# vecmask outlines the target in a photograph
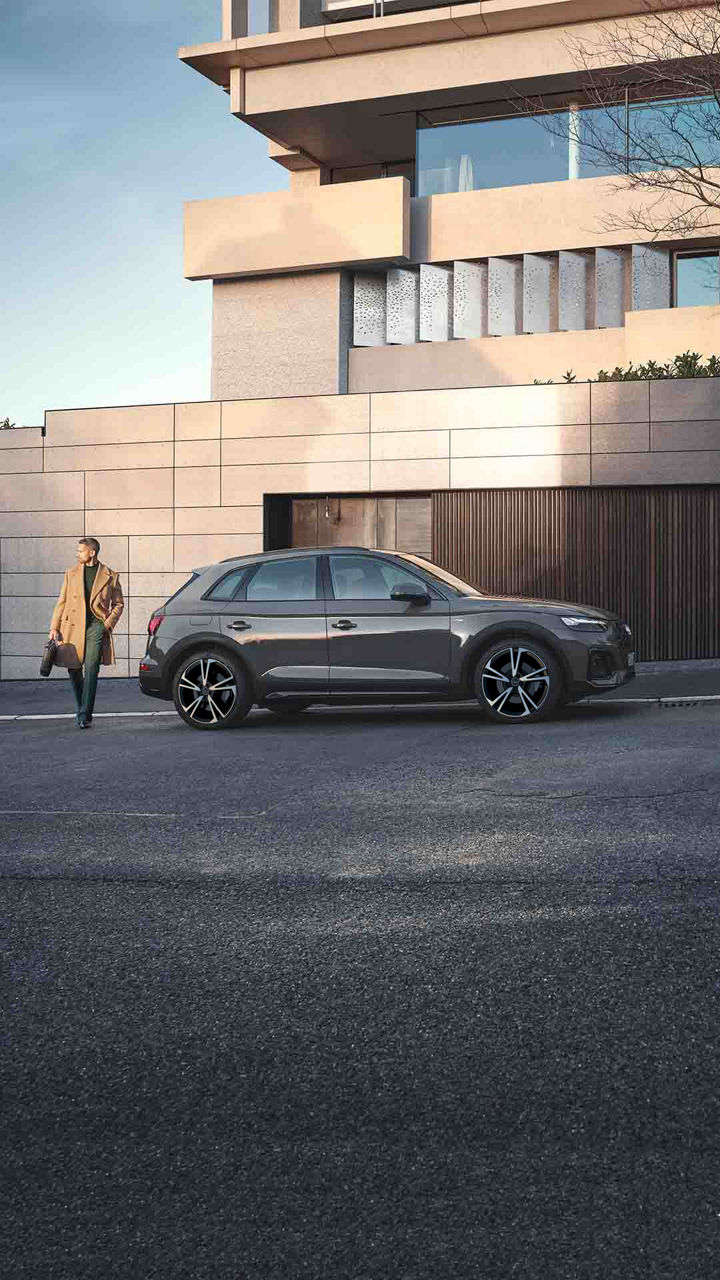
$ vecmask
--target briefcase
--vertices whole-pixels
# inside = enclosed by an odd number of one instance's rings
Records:
[[[40,666],[40,675],[43,677],[49,677],[56,658],[57,650],[57,645],[55,640],[49,639],[45,646]]]

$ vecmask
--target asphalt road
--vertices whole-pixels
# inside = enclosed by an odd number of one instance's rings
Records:
[[[257,710],[238,731],[204,736],[171,719],[102,719],[86,734],[67,721],[16,721],[0,725],[0,816],[6,1011],[2,1028],[4,1190],[0,1268],[3,1279],[194,1280],[440,1280],[470,1277],[557,1280],[698,1280],[717,1275],[720,1241],[718,1046],[719,705],[688,708],[574,707],[546,726],[493,726],[470,707],[414,710],[314,711],[292,726]]]

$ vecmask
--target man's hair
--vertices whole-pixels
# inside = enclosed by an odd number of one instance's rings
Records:
[[[83,537],[78,540],[79,544],[86,545],[90,547],[96,556],[99,554],[100,548],[100,544],[97,539],[90,537]]]

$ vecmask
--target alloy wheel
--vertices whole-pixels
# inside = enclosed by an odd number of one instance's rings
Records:
[[[492,652],[484,662],[481,677],[481,685],[483,696],[488,707],[497,716],[512,721],[525,719],[538,714],[547,700],[550,689],[550,673],[544,659],[533,650],[514,644]]]
[[[177,683],[177,696],[184,714],[188,721],[202,727],[218,727],[229,719],[235,708],[238,696],[237,679],[232,669],[216,657],[201,656],[192,660],[181,673]]]

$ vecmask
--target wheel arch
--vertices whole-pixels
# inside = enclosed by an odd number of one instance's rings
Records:
[[[529,622],[510,625],[506,622],[489,627],[477,636],[470,651],[464,656],[461,678],[462,688],[472,696],[474,689],[474,674],[479,660],[485,651],[496,643],[516,637],[521,639],[534,640],[548,648],[559,663],[565,694],[569,692],[572,682],[572,675],[569,661],[554,635],[539,625]]]
[[[248,684],[248,688],[254,702],[256,695],[255,681],[248,663],[239,650],[238,646],[214,633],[208,632],[188,637],[179,642],[168,654],[166,670],[166,681],[168,690],[172,691],[173,683],[179,666],[192,655],[208,649],[221,652],[234,659],[241,668]]]

